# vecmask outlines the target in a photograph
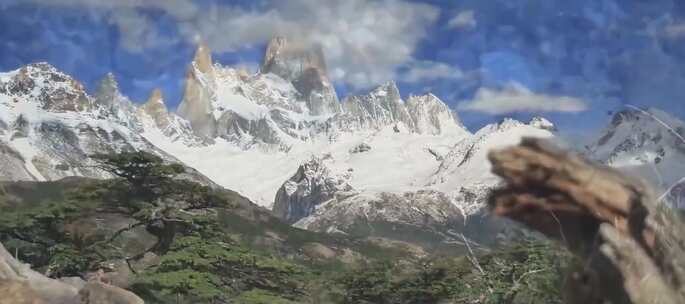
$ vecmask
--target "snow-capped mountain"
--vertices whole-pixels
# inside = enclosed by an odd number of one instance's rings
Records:
[[[394,82],[389,82],[364,95],[350,96],[339,102],[327,77],[323,54],[316,50],[306,50],[277,37],[270,43],[260,72],[250,75],[244,71],[213,63],[208,46],[200,45],[188,69],[185,94],[178,113],[187,120],[196,136],[201,138],[205,145],[189,146],[162,134],[155,128],[147,125],[142,135],[157,146],[203,172],[222,185],[241,192],[261,205],[272,206],[277,191],[296,171],[298,167],[314,156],[328,159],[336,173],[351,172],[350,183],[362,190],[392,191],[423,184],[426,177],[432,174],[438,163],[437,153],[443,153],[469,133],[445,104],[433,95],[413,96],[405,104]],[[362,153],[350,153],[361,144],[371,147]]]
[[[638,110],[630,109],[616,113],[608,127],[601,133],[597,140],[587,147],[586,153],[592,158],[611,166],[616,167],[633,175],[642,177],[662,192],[672,187],[685,176],[685,123],[658,109]]]
[[[279,188],[275,198],[273,209],[274,213],[288,222],[292,223],[309,216],[314,213],[318,206],[332,200],[338,200],[340,196],[344,195],[349,196],[357,193],[355,189],[348,183],[350,176],[350,171],[343,175],[334,175],[328,167],[324,164],[323,159],[312,157],[312,159],[299,166],[296,173]]]
[[[174,142],[180,142],[187,146],[204,145],[202,139],[194,135],[193,130],[188,122],[175,114],[168,111],[161,92],[159,89],[154,89],[147,102],[137,108],[137,119],[143,125],[142,130],[146,130],[148,133],[159,132],[158,136],[164,136]]]
[[[341,112],[341,110],[337,95],[334,88],[329,79],[324,56],[323,51],[320,47],[306,47],[292,42],[282,37],[277,37],[271,40],[267,48],[261,68],[262,74],[274,74],[291,83],[305,102],[311,115],[327,115]]]
[[[39,63],[26,66],[18,70],[0,75],[0,144],[2,148],[2,174],[4,179],[15,180],[51,180],[73,175],[93,177],[103,177],[102,173],[93,168],[88,156],[92,153],[139,149],[154,150],[155,148],[135,133],[142,128],[136,120],[134,106],[125,98],[119,94],[113,79],[105,79],[98,90],[101,94],[94,98],[88,95],[80,83],[46,63]]]
[[[183,99],[176,113],[167,108],[161,91],[154,89],[146,103],[136,105],[121,93],[113,76],[108,74],[98,86],[94,96],[90,96],[77,81],[46,63],[34,64],[0,75],[0,178],[7,180],[53,180],[72,175],[102,178],[107,175],[94,168],[88,155],[126,150],[148,150],[197,170],[193,178],[208,178],[222,186],[239,192],[295,226],[318,231],[392,237],[403,240],[403,235],[418,234],[444,243],[463,231],[498,233],[499,226],[488,218],[483,208],[486,196],[500,182],[490,171],[487,154],[490,150],[518,143],[522,137],[555,138],[555,125],[539,116],[527,123],[509,119],[485,127],[472,134],[461,124],[457,115],[437,97],[431,94],[410,97],[405,101],[394,82],[390,81],[364,94],[346,97],[340,102],[327,75],[324,55],[320,50],[303,48],[278,37],[269,44],[260,71],[253,74],[213,62],[207,45],[199,46],[187,72]],[[664,197],[678,205],[682,200],[682,174],[685,170],[685,123],[656,110],[645,111],[620,111],[598,140],[587,148],[587,155],[608,164],[644,176],[666,191]]]
[[[300,227],[316,230],[348,233],[359,232],[360,222],[375,233],[389,227],[436,233],[432,239],[446,238],[443,232],[465,230],[465,218],[481,212],[485,196],[498,180],[490,174],[486,154],[489,149],[517,143],[522,136],[552,137],[555,126],[540,117],[527,124],[511,120],[488,126],[474,134],[467,131],[447,105],[434,95],[410,96],[405,102],[394,82],[388,82],[365,94],[346,97],[340,102],[328,78],[323,53],[319,50],[306,49],[278,37],[269,44],[261,69],[255,74],[214,63],[207,45],[199,46],[186,74],[184,96],[176,114],[168,109],[160,90],[153,91],[146,103],[137,106],[120,93],[114,77],[109,74],[101,83],[95,96],[89,96],[78,82],[47,64],[32,65],[0,76],[0,128],[3,165],[0,169],[3,179],[51,180],[71,175],[104,177],[103,173],[92,168],[89,154],[127,150],[149,150],[194,168],[221,186],[237,191],[259,204],[273,209],[281,218]]]
[[[144,122],[139,115],[139,111],[145,112],[146,106],[138,108],[127,98],[120,93],[116,81],[110,73],[100,82],[95,96],[88,95],[80,83],[45,62],[26,66],[14,71],[0,74],[0,180],[54,180],[69,176],[79,176],[102,178],[108,175],[95,167],[90,155],[98,153],[110,153],[120,151],[145,150],[153,152],[170,161],[177,161],[174,157],[157,148],[138,134],[143,131]],[[211,185],[209,180],[190,169],[188,177]]]
[[[385,228],[402,229],[407,233],[410,226],[418,230],[413,233],[433,234],[430,238],[445,241],[454,237],[444,231],[461,232],[482,224],[483,219],[470,223],[465,218],[472,216],[484,217],[484,201],[491,190],[497,185],[499,180],[492,174],[486,156],[488,150],[516,144],[524,136],[553,137],[554,126],[548,121],[541,118],[536,118],[527,124],[508,119],[500,123],[487,126],[474,135],[466,134],[452,138],[459,141],[450,147],[438,146],[436,138],[424,142],[423,151],[410,149],[422,145],[404,144],[411,135],[396,134],[388,128],[378,133],[389,137],[387,141],[366,141],[346,153],[360,163],[347,162],[348,170],[339,159],[346,152],[326,153],[325,157],[312,159],[298,168],[296,173],[279,188],[273,209],[278,215],[300,227],[312,230],[369,235],[389,233]],[[403,162],[391,163],[389,159],[402,153],[426,157],[422,160],[405,158]],[[397,178],[401,176],[400,166],[407,166],[406,176],[411,176],[412,180]],[[362,171],[363,183],[355,184],[355,176],[359,174],[357,168]],[[395,150],[389,149],[394,143],[399,144]],[[381,151],[374,151],[375,146],[383,147]]]
[[[487,154],[490,150],[518,144],[523,137],[551,138],[555,136],[555,126],[544,118],[536,117],[526,124],[512,119],[505,119],[499,123],[487,125],[473,135],[459,142],[444,156],[435,173],[430,176],[428,184],[433,188],[451,195],[466,215],[474,214],[480,211],[489,191],[499,184],[499,179],[491,173],[491,166],[487,158]]]

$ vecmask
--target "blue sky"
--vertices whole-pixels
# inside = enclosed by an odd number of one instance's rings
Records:
[[[0,70],[12,70],[30,62],[47,61],[85,83],[90,91],[107,72],[115,73],[124,93],[137,101],[145,100],[153,88],[160,87],[170,105],[175,106],[181,99],[183,76],[197,41],[206,40],[212,49],[215,60],[225,65],[241,65],[256,70],[267,41],[276,34],[323,47],[331,76],[341,96],[364,92],[388,80],[396,80],[403,95],[433,92],[458,111],[470,130],[506,116],[524,119],[540,114],[556,122],[563,131],[577,135],[603,125],[611,112],[625,108],[624,104],[661,108],[681,118],[685,117],[685,0],[498,0],[428,1],[393,0],[375,1],[354,0],[338,1],[298,0],[285,1],[139,0],[0,0]]]

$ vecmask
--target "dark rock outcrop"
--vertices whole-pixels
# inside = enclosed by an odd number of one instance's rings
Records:
[[[294,222],[313,213],[316,207],[336,197],[338,193],[350,192],[354,190],[347,182],[344,177],[334,176],[321,159],[313,158],[311,160],[301,165],[293,176],[281,186],[276,195],[273,209],[277,216],[290,223]]]

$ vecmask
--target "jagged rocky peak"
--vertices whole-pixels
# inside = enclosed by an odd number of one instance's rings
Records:
[[[51,65],[47,63],[34,63],[9,73],[9,79],[1,80],[0,87],[0,93],[7,94],[15,101],[37,102],[42,109],[54,112],[85,111],[91,110],[93,105],[82,84]]]
[[[392,80],[378,87],[365,95],[349,96],[343,100],[342,105],[344,112],[355,119],[360,128],[379,128],[390,125],[403,124],[405,128],[414,131],[415,127],[414,122],[401,98],[398,88]]]
[[[142,126],[136,114],[136,108],[131,101],[120,92],[118,83],[115,77],[112,73],[107,73],[103,79],[98,84],[95,96],[94,97],[94,103],[100,114],[108,117],[108,118],[137,131],[142,131]]]
[[[311,115],[323,115],[339,113],[341,109],[336,92],[328,77],[324,54],[320,46],[314,46],[301,43],[281,37],[275,37],[269,43],[260,70],[261,74],[272,73],[292,83],[297,90],[303,97],[307,104]]]
[[[631,109],[616,113],[609,124],[595,141],[588,145],[586,153],[590,157],[603,163],[642,177],[658,189],[665,190],[682,178],[682,172],[685,172],[685,123],[665,112],[655,109]]]
[[[235,68],[235,73],[238,79],[243,82],[248,81],[249,77],[251,76],[249,71],[248,71],[246,67],[242,66]]]
[[[682,121],[662,111],[654,109],[643,110],[645,111],[631,110],[626,110],[615,113],[608,127],[602,132],[600,137],[591,145],[591,150],[594,150],[595,156],[600,156],[600,158],[612,158],[621,153],[642,150],[646,148],[661,150],[669,148],[683,151],[685,154],[685,143],[682,139],[685,134],[685,123]],[[611,155],[605,155],[608,149],[612,149]]]
[[[629,109],[616,112],[612,118],[611,122],[604,132],[609,133],[622,129],[630,129],[636,132],[664,133],[670,135],[663,137],[671,140],[682,141],[677,137],[685,136],[685,122],[661,110],[653,108],[639,110],[637,109]]]
[[[146,131],[150,131],[149,127],[155,128],[167,137],[173,141],[179,141],[189,146],[200,146],[206,144],[206,139],[195,136],[188,122],[173,113],[169,112],[164,100],[163,94],[160,89],[156,88],[152,92],[146,103],[142,105],[138,108],[138,115],[146,127]]]
[[[327,79],[327,69],[323,52],[321,47],[307,45],[281,37],[275,37],[268,44],[261,68],[261,73],[273,73],[287,80],[294,81],[310,70],[315,70],[322,77]]]
[[[195,53],[193,60],[194,65],[200,72],[205,73],[210,73],[212,70],[213,60],[212,62],[211,50],[205,42],[201,42],[198,46]]]
[[[141,149],[150,150],[156,149],[138,135],[143,130],[138,128],[136,109],[130,102],[118,92],[116,82],[113,77],[106,77],[99,89],[99,97],[87,96],[82,85],[48,64],[33,64],[12,72],[0,74],[0,81],[7,90],[0,93],[0,118],[6,126],[6,136],[0,139],[0,157],[5,161],[0,161],[0,179],[13,180],[21,179],[36,180],[53,180],[75,175],[98,178],[109,176],[102,171],[96,168],[89,156],[96,153],[108,153]]]
[[[216,137],[216,120],[212,113],[213,112],[212,101],[216,93],[216,85],[214,77],[211,55],[211,51],[206,44],[200,44],[197,49],[193,61],[190,65],[186,74],[183,98],[178,108],[178,114],[183,118],[189,121],[195,135],[207,139],[212,139]]]
[[[159,88],[155,88],[151,93],[151,94],[146,103],[147,104],[159,104],[164,105],[164,102],[162,92]]]
[[[457,115],[441,100],[437,96],[430,94],[415,96],[410,96],[407,101],[407,108],[415,124],[417,133],[436,135],[446,133],[454,133],[459,132],[464,133],[465,129],[459,120]]]
[[[314,212],[317,206],[336,198],[336,194],[349,193],[355,190],[348,183],[349,176],[333,174],[321,158],[314,157],[310,160],[300,165],[296,173],[281,186],[276,195],[274,203],[273,210],[279,217],[290,223],[294,223],[300,219],[308,216]]]
[[[161,90],[157,88],[152,91],[152,92],[147,102],[140,107],[140,110],[151,117],[154,121],[157,127],[162,130],[166,128],[170,123],[169,114],[166,106],[164,102]]]
[[[119,91],[119,85],[114,76],[111,72],[106,74],[104,78],[99,82],[97,87],[95,99],[95,103],[99,105],[108,106],[112,106],[116,101],[120,94]]]
[[[398,87],[394,81],[389,81],[372,90],[369,94],[376,97],[383,98],[387,102],[396,102],[401,103],[401,96]]]

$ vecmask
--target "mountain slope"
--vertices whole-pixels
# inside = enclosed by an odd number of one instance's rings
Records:
[[[595,141],[588,146],[586,153],[589,157],[633,175],[641,177],[645,179],[660,191],[665,191],[670,188],[683,178],[685,170],[685,123],[664,112],[654,109],[643,110],[645,111],[631,110],[622,111],[615,114],[611,122]]]
[[[199,46],[187,71],[184,96],[176,114],[168,110],[160,90],[154,90],[145,104],[136,107],[119,92],[117,82],[110,74],[102,81],[95,96],[89,96],[76,81],[44,63],[2,75],[2,105],[5,109],[0,126],[5,130],[0,155],[6,162],[0,169],[11,180],[52,180],[71,175],[101,178],[108,176],[94,167],[88,155],[133,150],[150,151],[198,170],[197,178],[207,177],[221,186],[237,191],[263,207],[273,208],[286,221],[319,231],[338,230],[349,233],[361,222],[370,221],[380,226],[411,227],[410,231],[436,231],[437,239],[448,238],[443,232],[453,229],[462,231],[464,218],[482,211],[482,198],[497,181],[490,173],[485,155],[490,148],[517,143],[522,136],[552,137],[552,124],[539,118],[528,124],[508,120],[498,125],[488,126],[474,135],[468,132],[447,105],[434,95],[411,96],[405,102],[394,82],[388,82],[363,95],[349,96],[339,103],[327,75],[323,54],[315,49],[304,49],[277,37],[269,45],[261,71],[254,74],[214,63],[207,45]],[[358,230],[362,236],[383,236]],[[314,157],[316,164],[308,165]]]
[[[37,289],[11,289],[8,300],[12,301],[18,296],[50,294],[51,300],[58,299],[57,291],[67,290],[72,297],[80,287],[57,286],[43,277],[39,282],[25,264],[16,263],[9,253],[18,253],[18,258],[53,277],[63,277],[62,281],[79,286],[83,279],[108,282],[109,290],[119,286],[133,291],[148,303],[348,303],[362,301],[376,301],[378,296],[400,303],[436,303],[455,298],[478,301],[490,285],[493,289],[492,294],[503,294],[520,285],[516,278],[528,273],[526,288],[517,298],[526,303],[537,299],[545,303],[558,296],[561,280],[559,259],[568,259],[551,245],[528,243],[503,250],[488,251],[484,256],[475,243],[471,245],[486,276],[470,263],[471,259],[458,255],[465,250],[457,245],[441,255],[429,255],[406,243],[370,238],[356,238],[312,232],[291,227],[234,192],[219,190],[213,194],[222,204],[183,214],[183,218],[194,225],[179,228],[167,251],[151,251],[138,255],[156,241],[147,228],[135,225],[136,220],[119,212],[111,213],[91,191],[94,187],[107,197],[112,189],[106,185],[111,182],[80,178],[71,178],[52,182],[0,182],[0,242],[7,246],[7,252],[0,247],[0,263],[13,260],[6,272],[19,272],[20,277],[10,276],[6,279],[17,280]],[[92,200],[73,200],[86,193]],[[8,281],[3,281],[0,290],[6,290]],[[372,294],[359,291],[370,289],[378,291]],[[35,243],[18,239],[26,236]],[[156,225],[147,227],[153,231]]]
[[[139,115],[139,109],[127,98],[119,92],[117,83],[110,73],[98,86],[97,96],[89,96],[80,83],[46,63],[37,63],[0,75],[0,166],[0,180],[54,180],[70,176],[80,176],[98,178],[104,178],[110,176],[96,167],[90,156],[94,154],[141,150],[149,151],[159,155],[169,161],[177,161],[174,157],[154,146],[139,134],[145,126]],[[214,184],[194,170],[190,170],[187,177],[208,184]],[[179,136],[171,132],[167,132],[168,137]],[[150,107],[141,107],[143,112]]]
[[[263,206],[272,206],[279,187],[297,170],[298,166],[314,156],[327,159],[336,173],[352,172],[350,183],[362,190],[392,191],[421,185],[426,177],[433,173],[438,162],[436,155],[446,151],[468,133],[442,101],[431,95],[413,97],[405,104],[393,82],[381,86],[364,95],[352,96],[338,104],[336,95],[325,93],[332,86],[327,78],[323,55],[319,51],[303,49],[277,37],[268,47],[261,72],[251,75],[243,71],[214,64],[207,47],[203,45],[198,48],[193,62],[189,65],[184,98],[179,108],[179,114],[189,121],[195,134],[203,137],[204,145],[188,145],[166,135],[153,125],[147,124],[142,135],[156,146],[196,168],[223,186],[239,191]],[[336,106],[317,104],[312,99],[315,94],[336,101]],[[361,144],[372,146],[370,150],[359,153],[350,153]],[[308,78],[308,70],[317,75],[313,80]],[[303,81],[310,83],[311,87],[303,88]],[[304,66],[303,71],[292,68]]]
[[[4,168],[3,171],[10,173],[3,179],[18,180],[22,179],[37,180],[50,180],[73,175],[95,177],[104,176],[93,167],[87,155],[94,153],[139,149],[156,150],[153,146],[135,133],[137,124],[131,110],[133,106],[116,91],[116,85],[111,89],[115,91],[100,90],[109,95],[94,99],[87,95],[81,84],[47,64],[40,63],[26,66],[18,70],[0,75],[0,144],[5,152],[3,156],[9,160],[2,165],[6,164],[13,169]]]
[[[543,118],[535,118],[526,124],[512,119],[506,119],[496,124],[491,124],[484,127],[472,136],[461,141],[452,148],[444,157],[435,173],[430,178],[428,183],[430,187],[450,194],[455,198],[457,205],[461,207],[466,215],[478,212],[483,206],[484,200],[490,190],[499,183],[499,179],[491,173],[491,166],[487,158],[487,154],[490,150],[518,144],[523,137],[553,138],[555,136],[553,124]]]

